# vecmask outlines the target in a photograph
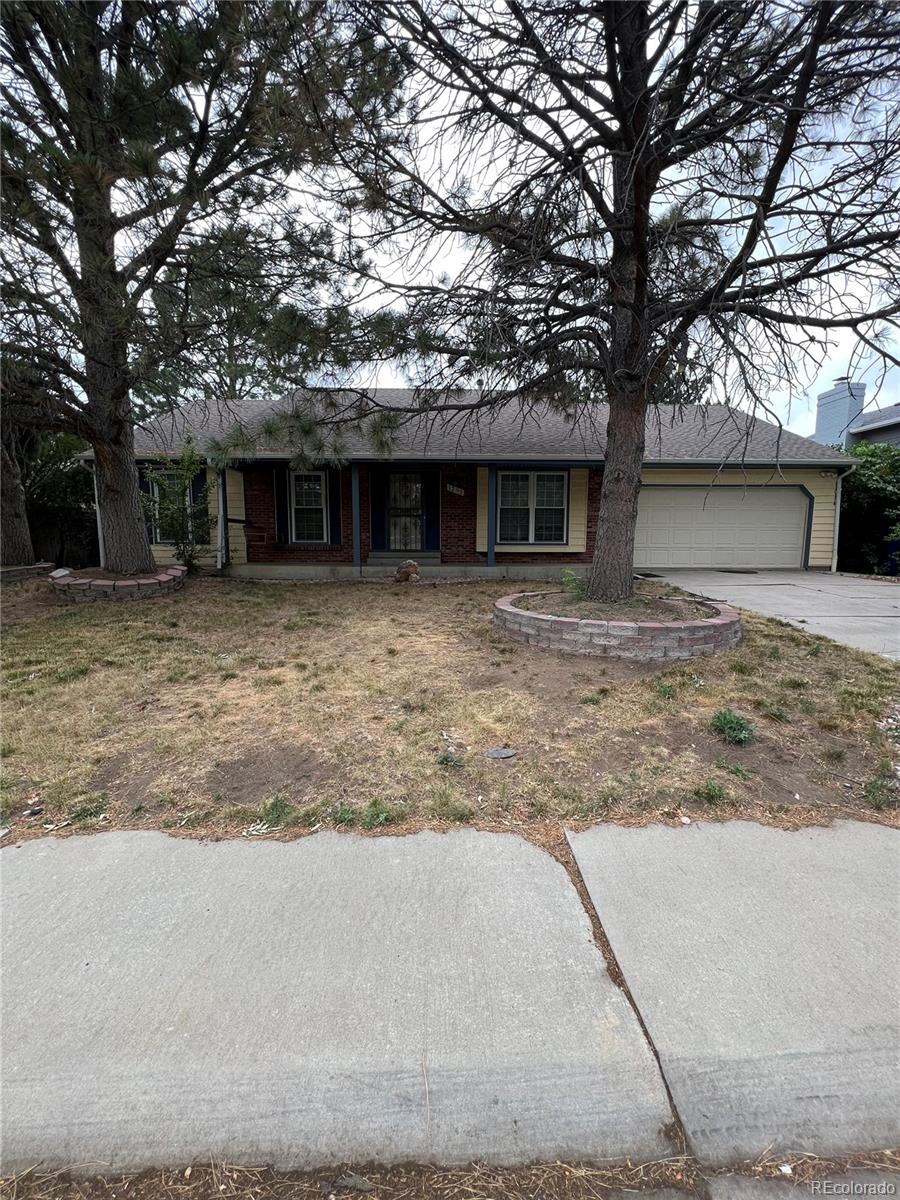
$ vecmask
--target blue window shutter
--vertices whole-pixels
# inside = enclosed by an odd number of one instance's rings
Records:
[[[422,493],[424,528],[423,549],[427,551],[436,551],[440,549],[440,472],[438,468],[424,470],[422,474]]]
[[[370,468],[370,498],[371,550],[376,551],[386,550],[387,546],[386,482],[386,475],[383,470],[376,468]]]
[[[289,490],[290,483],[288,467],[284,466],[274,466],[273,471],[273,481],[275,516],[276,542],[283,544],[290,543]]]
[[[340,470],[332,468],[327,471],[328,489],[329,521],[329,545],[341,546],[342,540],[341,513],[341,478],[342,474]]]

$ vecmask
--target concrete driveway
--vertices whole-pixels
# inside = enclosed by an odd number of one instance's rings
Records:
[[[843,644],[900,660],[900,580],[875,579],[846,574],[802,571],[772,571],[744,572],[717,570],[683,569],[663,572],[664,579],[691,592],[784,620],[809,632],[823,635]]]

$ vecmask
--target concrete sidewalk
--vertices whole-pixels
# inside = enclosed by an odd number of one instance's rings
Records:
[[[653,1047],[624,992],[612,982],[576,889],[560,863],[517,835],[464,831],[372,838],[326,832],[291,842],[195,841],[136,831],[38,840],[0,850],[3,897],[3,1172],[75,1164],[98,1173],[211,1160],[305,1168],[348,1162],[495,1163],[655,1160],[674,1153],[664,1129],[674,1117],[654,1049],[693,1151],[706,1165],[728,1165],[763,1152],[847,1153],[892,1145],[898,1136],[898,832],[855,822],[790,834],[741,821],[681,828],[600,826],[569,837],[583,877]]]
[[[328,832],[288,843],[233,841],[206,844],[144,831],[37,841],[3,850],[3,1171],[87,1162],[115,1170],[215,1159],[302,1168],[341,1162],[519,1163],[535,1159],[608,1160],[657,1158],[671,1150],[662,1133],[672,1114],[653,1054],[624,995],[610,980],[576,891],[559,863],[519,837],[468,831],[370,839]]]
[[[657,1051],[688,1139],[701,1161],[719,1166],[798,1149],[825,1157],[893,1146],[900,1135],[900,891],[900,832],[877,825],[851,822],[790,832],[741,821],[672,828],[659,825],[635,829],[604,825],[568,837],[602,924]]]
[[[843,644],[896,659],[900,658],[900,581],[812,571],[780,571],[736,572],[716,570],[680,569],[663,572],[666,580],[689,591],[787,621],[810,633],[821,634]]]

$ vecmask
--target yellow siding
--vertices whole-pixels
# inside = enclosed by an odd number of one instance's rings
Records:
[[[245,520],[244,481],[242,472],[228,469],[225,474],[227,513],[230,518]],[[244,527],[231,521],[228,527],[228,535],[231,563],[244,565],[247,561],[247,548]]]
[[[208,503],[210,518],[210,536],[213,543],[208,552],[198,557],[198,563],[205,567],[216,567],[216,543],[218,536],[218,497],[217,474],[213,467],[207,467]],[[229,469],[226,473],[226,487],[228,516],[243,520],[245,516],[243,477],[241,472]],[[247,562],[246,540],[243,525],[229,524],[229,541],[232,563],[243,564]],[[173,565],[177,562],[173,546],[164,544],[153,544],[152,551],[156,564],[161,567]]]
[[[588,469],[572,469],[569,474],[569,535],[566,545],[537,545],[495,546],[496,553],[582,553],[586,550],[587,525]],[[488,468],[478,468],[476,532],[476,550],[483,553],[487,551],[488,529]]]
[[[477,470],[477,503],[476,526],[476,552],[487,553],[488,529],[488,469],[480,466]]]
[[[836,485],[837,475],[832,471],[805,468],[801,469],[784,468],[781,472],[770,468],[731,468],[718,472],[706,469],[657,469],[650,467],[643,470],[642,482],[660,485],[770,484],[775,485],[799,485],[805,487],[812,495],[814,499],[809,561],[811,567],[830,567],[832,562],[835,518]]]
[[[568,541],[564,551],[582,553],[586,551],[588,504],[588,470],[584,469],[570,470],[569,489],[569,522]]]

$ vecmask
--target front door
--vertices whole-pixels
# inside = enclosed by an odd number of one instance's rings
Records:
[[[423,514],[422,475],[416,472],[396,473],[391,472],[388,481],[388,550],[405,552],[421,551],[423,547]]]

